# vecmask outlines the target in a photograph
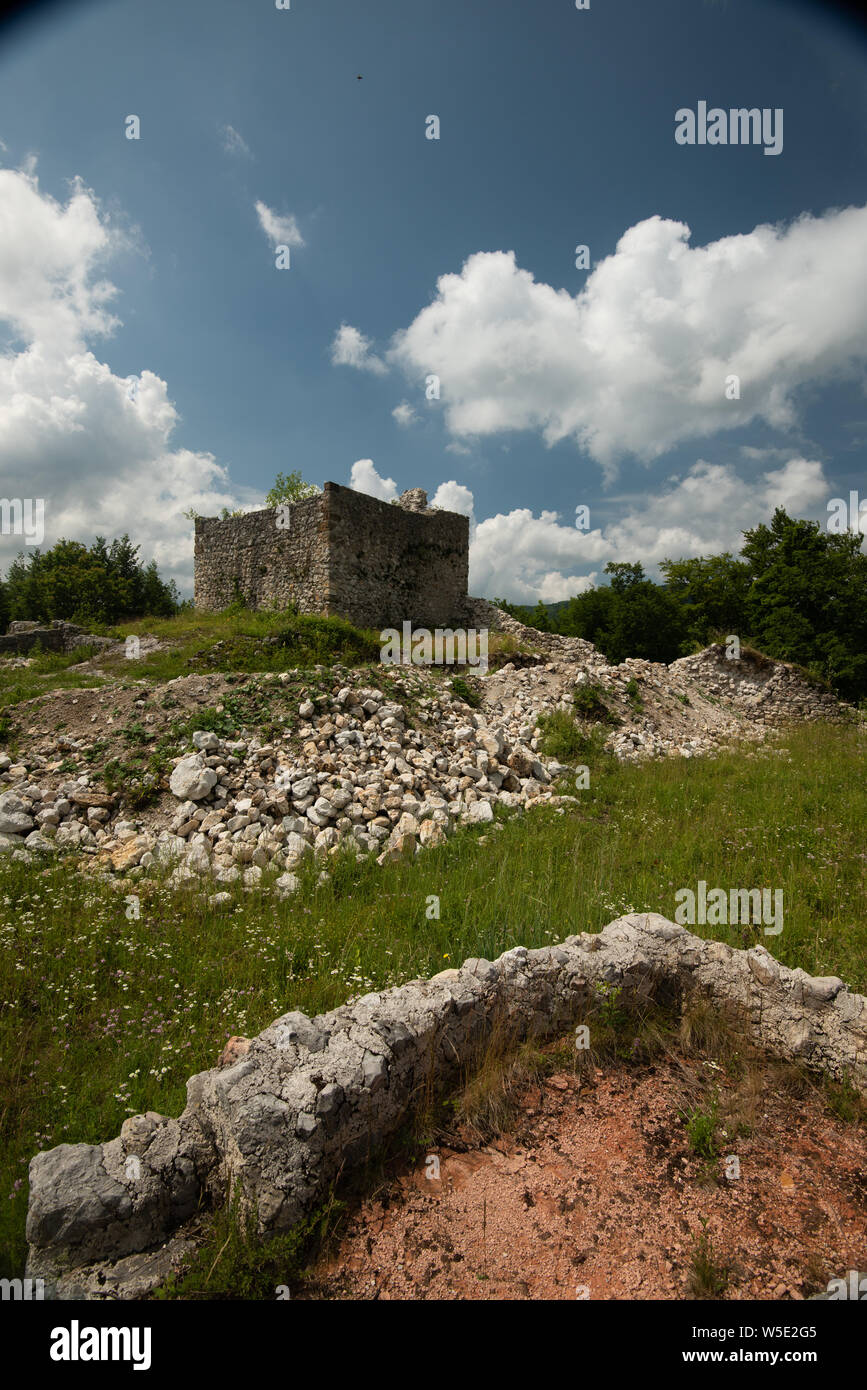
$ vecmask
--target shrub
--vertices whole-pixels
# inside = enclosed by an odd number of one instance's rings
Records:
[[[480,696],[477,691],[473,689],[463,677],[457,676],[452,678],[450,684],[452,692],[459,698],[472,708],[477,709],[481,706],[482,701]]]
[[[585,719],[591,719],[615,725],[618,721],[602,697],[602,687],[597,684],[588,682],[576,686],[573,693],[573,706],[577,715]]]
[[[585,760],[589,754],[597,758],[604,754],[605,735],[599,727],[584,732],[568,711],[557,710],[540,716],[538,723],[542,731],[540,750],[546,756],[567,764]]]

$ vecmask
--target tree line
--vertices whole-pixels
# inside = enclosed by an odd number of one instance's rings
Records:
[[[167,617],[177,612],[181,606],[176,584],[160,577],[155,560],[144,566],[139,558],[140,547],[133,545],[127,533],[109,544],[99,536],[89,548],[80,542],[62,539],[43,554],[38,548],[26,555],[20,554],[10,567],[5,580],[0,581],[0,622],[3,632],[12,620],[33,620],[44,623],[61,618],[85,626],[110,625],[144,616]]]
[[[175,582],[161,579],[155,560],[144,566],[139,558],[140,546],[134,546],[127,533],[108,544],[104,537],[97,537],[90,548],[79,542],[62,539],[43,555],[39,549],[18,556],[11,566],[5,580],[0,579],[0,630],[5,631],[12,620],[29,620],[47,623],[59,618],[85,626],[110,625],[143,617],[170,617],[191,603],[181,603]],[[298,470],[279,474],[266,497],[266,506],[298,502],[319,492],[318,486],[305,482]],[[223,508],[223,519],[242,513]],[[198,514],[192,508],[183,514],[194,520]]]
[[[769,526],[762,524],[744,532],[740,553],[664,561],[659,565],[665,581],[658,584],[646,577],[641,563],[610,563],[604,568],[611,581],[555,605],[522,606],[496,601],[517,619],[537,628],[589,640],[615,665],[631,656],[666,663],[733,634],[771,657],[799,664],[824,680],[843,698],[856,701],[867,696],[867,559],[858,533],[829,534],[817,522],[792,518],[778,507]]]
[[[516,618],[538,629],[589,639],[614,665],[631,656],[666,663],[733,634],[773,658],[797,663],[825,680],[846,700],[867,698],[867,562],[858,533],[828,534],[817,522],[795,519],[778,507],[770,524],[746,530],[740,553],[662,561],[663,583],[648,579],[640,563],[609,563],[604,569],[610,581],[555,605],[525,606],[494,600]],[[175,583],[161,579],[155,560],[144,566],[127,533],[109,544],[100,536],[90,545],[62,539],[43,554],[37,549],[16,559],[0,584],[0,630],[16,619],[73,621],[84,625],[112,625],[142,617],[169,617],[183,608]],[[290,474],[268,497],[298,499],[300,479]]]

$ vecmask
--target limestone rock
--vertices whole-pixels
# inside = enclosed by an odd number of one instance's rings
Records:
[[[217,774],[213,769],[206,766],[200,753],[184,757],[175,767],[170,777],[170,788],[174,795],[182,800],[198,801],[207,796],[217,782]]]

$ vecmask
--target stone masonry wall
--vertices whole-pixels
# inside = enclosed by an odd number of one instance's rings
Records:
[[[396,506],[334,484],[327,485],[330,589],[331,612],[339,612],[358,625],[380,629],[409,621],[415,626],[433,628],[459,622],[466,599],[468,575],[469,521],[459,514]]]
[[[211,611],[226,607],[239,591],[252,607],[296,605],[302,612],[340,615],[361,626],[379,629],[407,622],[431,628],[460,622],[467,596],[469,525],[467,517],[427,508],[424,492],[415,488],[396,506],[333,483],[326,483],[322,494],[291,506],[288,529],[278,529],[276,509],[266,509],[221,521],[216,518],[198,518],[195,533],[195,606]]]
[[[269,508],[221,521],[217,518],[197,518],[195,525],[195,606],[212,612],[229,606],[238,590],[253,608],[294,604],[303,612],[324,612],[323,600],[328,590],[328,565],[327,494],[323,493],[291,506],[288,530],[277,528],[277,509]]]

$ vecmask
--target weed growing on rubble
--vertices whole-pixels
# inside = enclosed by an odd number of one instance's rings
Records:
[[[331,1236],[344,1211],[344,1204],[331,1195],[318,1209],[290,1230],[264,1241],[258,1236],[255,1210],[241,1210],[240,1187],[236,1186],[231,1201],[204,1219],[205,1233],[201,1244],[150,1297],[158,1301],[236,1301],[288,1299],[303,1285],[307,1265]]]
[[[603,690],[600,685],[590,682],[576,685],[573,694],[573,706],[576,716],[581,719],[592,720],[611,725],[615,725],[620,722],[617,717],[611,710],[603,698]]]
[[[694,1240],[694,1248],[691,1267],[688,1278],[688,1292],[691,1297],[697,1299],[720,1299],[724,1294],[729,1284],[729,1269],[721,1260],[714,1248],[712,1240],[708,1232],[708,1221],[702,1217],[702,1234]]]
[[[555,710],[550,713],[541,715],[538,722],[542,735],[540,747],[543,756],[553,758],[567,765],[582,762],[592,767],[606,756],[612,762],[614,757],[605,753],[605,733],[599,726],[584,731],[568,711]]]

